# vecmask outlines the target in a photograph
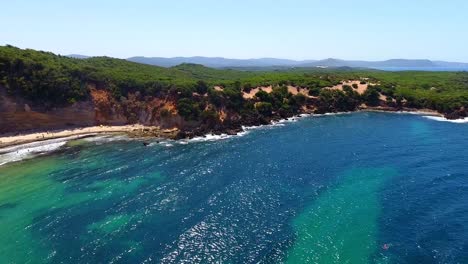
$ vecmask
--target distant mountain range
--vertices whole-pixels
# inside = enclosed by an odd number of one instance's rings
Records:
[[[242,67],[270,67],[274,66],[289,67],[346,67],[369,68],[383,69],[386,68],[453,68],[468,69],[468,63],[462,63],[439,61],[421,60],[394,59],[382,61],[361,61],[333,59],[296,61],[294,60],[268,58],[254,59],[248,59],[244,60],[238,59],[214,58],[206,57],[187,57],[165,58],[155,57],[151,58],[145,57],[133,57],[128,59],[129,61],[166,67],[170,67],[184,63],[189,63],[200,64],[209,67],[217,68]]]
[[[157,57],[143,57],[139,56],[126,59],[133,62],[165,67],[171,67],[185,63],[198,64],[214,68],[249,68],[278,67],[282,68],[303,67],[320,67],[325,68],[346,67],[363,68],[386,69],[392,70],[405,69],[452,70],[468,70],[468,63],[438,61],[424,60],[394,59],[382,61],[341,60],[332,58],[321,60],[294,60],[270,58],[250,59],[230,59],[219,57],[175,57],[171,58]],[[84,59],[89,57],[83,55],[73,54],[68,57]]]
[[[127,60],[135,62],[166,67],[170,67],[178,65],[184,63],[199,64],[203,65],[207,67],[219,68],[238,67],[259,67],[282,66],[290,66],[288,67],[296,66],[299,62],[297,61],[285,59],[268,58],[252,59],[230,59],[219,57],[176,57],[172,58],[152,57],[132,57],[127,59]],[[309,61],[303,61],[303,63],[312,63],[316,61],[311,60]]]

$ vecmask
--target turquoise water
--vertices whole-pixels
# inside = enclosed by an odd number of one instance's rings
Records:
[[[343,115],[305,118],[297,122],[252,130],[244,136],[214,141],[183,143],[163,142],[144,147],[140,141],[99,139],[72,141],[55,153],[0,166],[0,263],[468,263],[468,125],[434,121],[420,116],[376,113],[358,113]]]

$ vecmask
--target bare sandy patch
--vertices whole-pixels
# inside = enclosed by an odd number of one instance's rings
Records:
[[[387,96],[383,95],[384,94],[379,93],[379,100],[382,101],[387,101]]]
[[[308,97],[309,95],[309,90],[308,88],[304,88],[296,86],[288,86],[288,92],[294,95],[301,94],[302,94]]]
[[[251,89],[249,93],[243,92],[243,98],[246,99],[252,99],[255,97],[256,93],[262,90],[268,93],[270,93],[274,90],[272,86],[261,86],[263,87],[258,87]],[[293,86],[289,85],[288,87],[287,85],[288,92],[294,95],[301,94],[302,94],[307,97],[312,97],[313,96],[309,96],[309,90],[308,88],[304,88],[297,86]]]
[[[345,81],[341,84],[336,85],[332,87],[327,87],[327,89],[331,89],[343,91],[343,86],[346,85],[351,86],[353,89],[354,90],[360,94],[363,94],[367,89],[369,85],[368,83],[364,84],[361,84],[361,81],[357,80],[347,80],[349,81]],[[357,89],[353,87],[353,84],[357,85]]]
[[[274,90],[273,89],[271,85],[269,86],[263,86],[251,89],[249,93],[243,92],[243,98],[246,99],[253,99],[255,97],[256,93],[262,90],[268,93],[270,93]]]

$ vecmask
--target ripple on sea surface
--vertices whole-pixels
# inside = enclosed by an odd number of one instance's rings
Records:
[[[79,263],[105,262],[109,263],[178,262],[280,263],[302,255],[293,252],[311,252],[310,257],[320,250],[309,245],[319,241],[329,249],[331,254],[341,237],[346,237],[342,245],[349,245],[350,241],[361,241],[350,247],[342,247],[352,260],[367,256],[378,261],[383,254],[390,263],[465,263],[468,233],[462,228],[467,219],[466,204],[467,170],[466,125],[434,121],[420,116],[373,113],[314,117],[252,129],[243,136],[216,139],[210,136],[183,144],[171,141],[159,142],[146,147],[137,140],[83,140],[66,144],[58,152],[19,162],[6,164],[0,168],[0,243],[5,246],[0,249],[0,262],[27,262],[32,259],[44,263],[74,262]],[[373,176],[390,175],[385,168],[398,172],[380,182]],[[314,234],[311,243],[306,234]],[[348,241],[350,232],[357,236]],[[323,223],[318,228],[313,223]]]

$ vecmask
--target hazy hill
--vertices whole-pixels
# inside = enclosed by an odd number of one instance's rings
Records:
[[[468,71],[468,63],[440,61],[433,61],[425,59],[393,59],[381,61],[345,60],[330,58],[319,60],[295,60],[271,58],[247,59],[231,59],[220,57],[203,57],[199,56],[193,57],[174,57],[170,58],[160,57],[149,57],[137,56],[126,59],[129,61],[168,68],[183,64],[197,64],[213,68],[226,68],[256,70],[281,70],[300,67],[304,68],[317,67],[327,67],[331,68],[344,67],[360,68],[391,69],[397,69],[436,70],[449,70],[454,71],[461,70]],[[76,54],[71,54],[67,57],[82,59],[91,58],[88,56]]]
[[[106,57],[94,57],[79,59],[28,49],[21,49],[11,46],[0,46],[0,133],[5,133],[33,129],[56,129],[71,126],[86,126],[96,124],[126,124],[139,123],[170,128],[176,127],[196,135],[214,131],[223,132],[239,129],[241,125],[267,124],[273,118],[285,118],[303,112],[305,108],[316,113],[355,111],[359,105],[390,107],[395,110],[402,107],[435,109],[451,118],[467,117],[468,72],[396,72],[364,69],[343,65],[362,66],[363,62],[353,62],[331,59],[314,62],[302,62],[302,65],[332,65],[328,68],[283,66],[285,70],[255,71],[210,68],[199,64],[185,63],[172,67],[162,67]],[[341,84],[343,80],[360,80],[364,77],[377,84],[361,94],[348,87],[347,92],[331,88]],[[413,65],[422,66],[434,63],[430,61],[391,60],[384,62],[373,62],[373,65]],[[263,59],[247,61],[258,63],[292,63],[286,60]],[[254,90],[266,86],[272,86],[271,93]],[[204,58],[207,64],[213,58]]]
[[[283,59],[268,58],[252,59],[230,59],[219,57],[176,57],[172,58],[154,57],[132,57],[127,59],[127,60],[135,62],[166,67],[172,67],[183,63],[198,64],[203,65],[209,67],[219,68],[234,67],[258,67],[281,66],[294,66],[298,65],[298,61]],[[314,61],[306,61],[302,63],[308,63]]]
[[[351,67],[380,68],[385,67],[439,67],[436,63],[429,60],[416,60],[398,59],[394,59],[382,61],[351,61],[336,59],[329,58],[329,59],[322,60],[311,63],[306,63],[298,65],[301,67],[322,66],[333,67],[342,67],[344,66]],[[451,64],[448,61],[447,64]]]
[[[131,57],[126,60],[140,63],[165,67],[172,67],[183,63],[198,64],[215,68],[246,68],[265,67],[280,68],[303,67],[345,67],[368,68],[425,68],[429,69],[446,68],[468,70],[468,63],[449,62],[441,61],[434,61],[423,59],[418,60],[398,59],[394,59],[382,61],[343,60],[330,58],[322,60],[309,60],[301,61],[282,59],[269,58],[253,59],[230,59],[218,57],[176,57],[172,58],[154,57]]]

